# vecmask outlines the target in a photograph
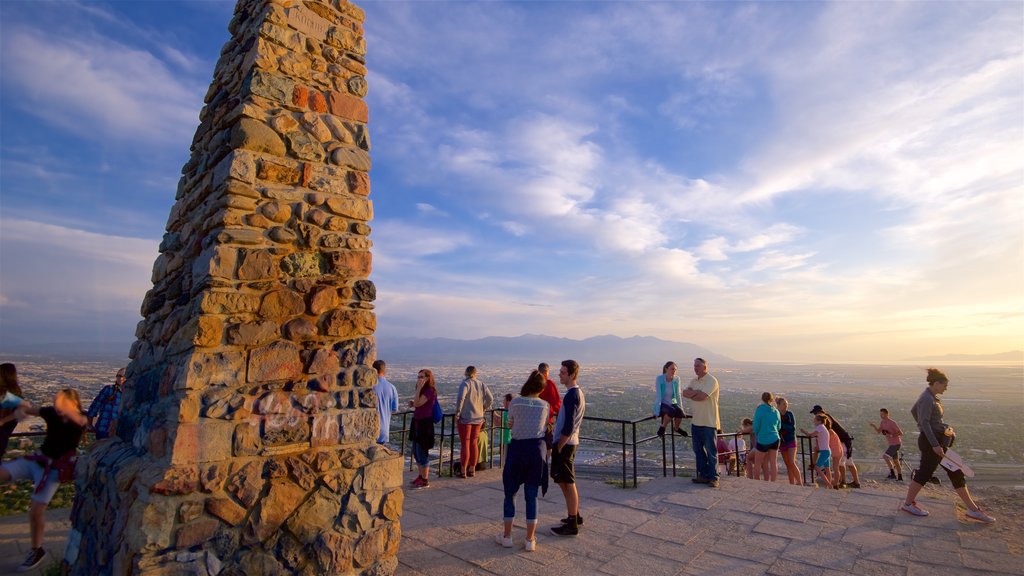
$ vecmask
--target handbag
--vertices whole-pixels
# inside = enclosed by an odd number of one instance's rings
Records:
[[[443,418],[443,412],[440,405],[438,400],[435,397],[435,401],[433,406],[432,417],[434,423],[439,423]]]

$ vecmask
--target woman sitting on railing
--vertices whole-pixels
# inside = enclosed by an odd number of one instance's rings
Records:
[[[549,410],[549,404],[538,397],[547,385],[544,377],[535,369],[521,388],[520,397],[513,399],[509,405],[508,414],[512,437],[502,476],[504,495],[503,533],[497,539],[498,543],[509,549],[513,546],[511,533],[515,514],[514,498],[521,484],[525,485],[524,490],[526,502],[526,530],[525,549],[533,552],[536,548],[535,534],[538,521],[537,510],[537,494],[539,489],[546,494],[548,477],[544,436]]]
[[[429,487],[429,451],[434,445],[434,431],[433,410],[434,404],[437,400],[437,390],[432,372],[427,369],[423,369],[418,372],[417,381],[417,387],[414,399],[409,401],[409,406],[414,408],[412,423],[410,433],[413,455],[419,469],[419,474],[412,484],[414,489],[425,488]]]

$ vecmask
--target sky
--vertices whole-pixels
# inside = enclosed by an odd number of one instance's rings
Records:
[[[373,251],[378,340],[401,336],[469,339],[537,333],[570,338],[643,335],[693,343],[742,361],[881,362],[950,354],[988,354],[1024,349],[1024,5],[1020,2],[364,2],[370,112]],[[0,349],[31,342],[131,342],[180,174],[234,7],[232,2],[3,0],[0,4]]]

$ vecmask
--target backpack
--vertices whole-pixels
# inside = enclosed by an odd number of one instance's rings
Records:
[[[440,423],[443,418],[443,412],[439,403],[439,402],[435,397],[435,401],[433,406],[432,417],[434,423]]]

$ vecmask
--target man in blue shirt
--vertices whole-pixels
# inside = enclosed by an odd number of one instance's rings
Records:
[[[114,384],[104,386],[90,405],[87,414],[90,427],[95,431],[96,439],[103,439],[108,437],[116,431],[116,424],[120,409],[122,393],[126,379],[126,368],[122,368],[117,371]]]
[[[379,414],[380,426],[380,431],[377,440],[378,444],[384,444],[389,442],[390,421],[392,413],[398,411],[398,397],[396,388],[385,378],[386,370],[386,365],[385,361],[379,359],[373,362],[373,366],[378,374],[378,381],[373,390],[377,398],[377,405]]]

